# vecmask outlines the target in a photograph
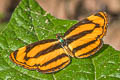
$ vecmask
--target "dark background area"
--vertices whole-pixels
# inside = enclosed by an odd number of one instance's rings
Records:
[[[50,13],[54,16],[61,19],[79,20],[81,20],[86,17],[99,11],[105,9],[105,11],[106,11],[108,15],[108,19],[109,21],[107,33],[105,37],[104,38],[104,42],[105,44],[109,44],[115,48],[115,49],[120,50],[120,0],[36,0],[40,5],[43,9]],[[0,0],[0,29],[1,31],[4,26],[5,28],[5,25],[3,25],[8,23],[12,13],[20,1],[21,0]]]

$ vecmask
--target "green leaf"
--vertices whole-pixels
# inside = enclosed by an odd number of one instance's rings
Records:
[[[50,39],[55,38],[55,35],[58,33],[63,33],[68,29],[74,24],[78,22],[77,21],[63,20],[57,19],[46,12],[34,1],[36,0],[22,0],[15,10],[9,23],[8,24],[7,28],[3,29],[5,30],[0,33],[0,79],[5,80],[5,79],[14,80],[39,80],[37,79],[44,80],[119,80],[120,78],[120,51],[118,51],[114,50],[111,46],[107,45],[104,45],[102,49],[94,55],[88,58],[82,59],[71,58],[71,63],[65,68],[58,72],[50,74],[43,74],[34,70],[28,70],[15,64],[10,61],[9,56],[11,52],[19,48],[34,42],[39,41],[37,40]]]
[[[2,31],[7,27],[7,23],[5,22],[3,23],[1,23],[0,26],[0,35]]]

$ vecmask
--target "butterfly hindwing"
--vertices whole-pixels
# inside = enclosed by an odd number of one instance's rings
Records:
[[[13,62],[21,66],[22,66],[27,69],[33,70],[35,69],[43,73],[48,73],[55,72],[63,68],[69,64],[70,63],[70,59],[66,53],[65,54],[64,49],[62,49],[60,44],[54,39],[49,39],[51,40],[44,40],[37,42],[34,43],[27,46],[21,48],[12,53],[11,52],[10,58]]]
[[[100,12],[94,15],[92,15],[81,21],[73,26],[65,33],[64,38],[66,39],[68,46],[72,52],[74,56],[80,58],[84,58],[89,56],[93,54],[98,51],[101,47],[103,43],[102,41],[102,37],[105,35],[107,27],[107,20],[106,13],[102,12]],[[94,46],[92,48],[92,45],[96,45]],[[84,55],[85,56],[80,56],[80,55]],[[92,53],[93,48],[94,50]],[[86,53],[88,54],[86,55],[85,55]],[[77,48],[77,52],[76,50]],[[83,48],[80,48],[81,47]],[[88,53],[89,52],[89,55]]]
[[[92,38],[89,38],[90,39],[78,40],[81,44],[76,44],[75,46],[74,43],[72,43],[68,45],[71,48],[71,50],[74,56],[78,58],[85,58],[90,56],[94,54],[100,49],[102,46],[103,45],[103,41],[101,39],[94,39],[94,38],[92,39]],[[73,45],[74,45],[74,46]]]

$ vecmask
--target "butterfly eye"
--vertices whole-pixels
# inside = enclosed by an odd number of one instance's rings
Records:
[[[59,39],[62,37],[61,34],[57,33],[59,34],[56,34],[56,38]]]

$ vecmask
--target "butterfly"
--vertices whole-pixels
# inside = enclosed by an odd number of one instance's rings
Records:
[[[94,54],[102,48],[103,43],[102,39],[106,32],[107,28],[108,21],[107,20],[107,14],[104,12],[99,12],[86,18],[74,25],[69,29],[67,30],[63,36],[59,34],[56,35],[57,39],[52,39],[42,40],[28,45],[18,49],[10,54],[10,57],[11,61],[27,69],[32,70],[36,70],[43,73],[52,73],[60,70],[67,66],[70,62],[70,57],[81,58],[85,58],[90,56]]]

